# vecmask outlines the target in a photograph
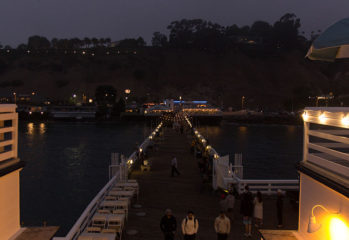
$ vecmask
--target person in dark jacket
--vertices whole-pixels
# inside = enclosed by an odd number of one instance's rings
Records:
[[[277,212],[278,224],[278,228],[284,227],[283,226],[283,196],[282,191],[283,190],[279,189],[277,191],[277,199],[276,204]]]
[[[254,205],[253,204],[253,198],[252,194],[249,190],[249,188],[246,184],[245,188],[245,192],[242,194],[241,199],[241,205],[240,212],[243,216],[243,223],[245,227],[245,236],[249,237],[253,236],[251,234],[253,210]]]
[[[161,231],[163,232],[165,240],[173,240],[176,232],[177,224],[176,219],[172,214],[172,213],[171,209],[166,209],[165,214],[166,215],[162,217],[160,224]]]

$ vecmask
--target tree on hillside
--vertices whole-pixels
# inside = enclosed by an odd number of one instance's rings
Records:
[[[168,42],[167,40],[167,36],[166,35],[159,32],[155,32],[153,33],[152,42],[152,46],[155,47],[163,47],[167,46]]]
[[[202,19],[197,19],[191,20],[183,19],[179,21],[174,21],[170,23],[170,24],[167,28],[170,32],[169,37],[169,41],[170,45],[174,47],[185,48],[191,46],[193,42],[194,34],[199,25],[202,23]]]
[[[264,40],[271,39],[272,35],[273,28],[272,27],[270,24],[264,21],[257,21],[252,24],[252,25],[249,32],[250,32],[250,35],[256,37],[261,38]]]
[[[51,46],[51,44],[49,40],[45,37],[43,37],[35,35],[28,38],[28,44],[27,44],[29,49],[49,49]]]
[[[77,49],[81,47],[82,45],[82,41],[78,38],[74,38],[69,40],[70,42],[70,44],[69,44],[73,49]]]
[[[125,48],[135,48],[144,47],[146,44],[143,38],[141,37],[140,37],[136,39],[132,38],[133,39],[126,39],[122,40],[119,42],[119,46]]]
[[[104,38],[100,38],[99,40],[99,44],[102,46],[104,46],[106,42]]]
[[[95,48],[99,45],[99,40],[96,38],[92,38],[91,41],[93,45],[94,49]]]
[[[225,30],[221,25],[199,19],[191,19],[193,20],[181,19],[183,20],[173,22],[166,28],[170,31],[169,38],[169,42],[172,47],[181,48],[189,48],[193,47],[201,49],[210,49],[215,50],[219,47],[221,47],[224,42],[225,38]]]
[[[240,28],[235,24],[234,25],[225,27],[224,32],[225,36],[230,37],[235,36],[239,36],[241,32]]]
[[[201,25],[196,31],[194,35],[194,39],[193,43],[196,48],[218,52],[224,49],[226,44],[226,39],[224,35],[224,28],[218,24],[212,23],[213,22],[208,22],[204,21]]]
[[[107,45],[109,47],[111,43],[111,38],[107,38],[106,37],[105,42]]]
[[[52,48],[57,49],[58,47],[58,41],[60,41],[56,38],[54,38],[51,40],[51,44]]]
[[[116,100],[116,94],[117,94],[116,90],[113,86],[109,85],[101,85],[96,88],[95,95],[96,101],[98,105],[102,105],[105,106],[109,105],[113,106],[115,104]]]
[[[288,13],[283,16],[278,21],[274,23],[273,28],[273,39],[274,43],[278,48],[282,47],[286,49],[293,49],[297,47],[298,43],[299,29],[301,25],[299,17],[298,19],[295,14]]]
[[[28,49],[28,46],[25,44],[19,44],[17,48],[17,50],[22,50],[23,51]]]
[[[91,44],[91,40],[87,37],[85,37],[84,40],[83,40],[86,47],[87,47],[88,49]]]

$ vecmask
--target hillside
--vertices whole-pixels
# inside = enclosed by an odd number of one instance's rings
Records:
[[[187,50],[152,48],[142,48],[135,52],[122,53],[112,52],[108,55],[104,52],[83,55],[79,51],[75,54],[36,54],[18,55],[4,54],[0,55],[0,94],[4,96],[9,95],[14,91],[18,93],[29,93],[34,90],[41,96],[47,97],[52,100],[69,98],[73,93],[84,94],[93,98],[95,90],[98,85],[113,85],[117,90],[119,96],[123,95],[124,89],[131,89],[130,98],[141,101],[150,101],[181,96],[185,99],[206,99],[220,106],[237,108],[241,107],[241,98],[245,95],[245,104],[251,108],[260,107],[290,109],[292,104],[295,108],[307,103],[307,97],[332,92],[336,95],[349,93],[349,85],[345,83],[349,80],[348,65],[331,64],[311,62],[303,58],[304,54],[299,52],[285,53],[271,56],[263,55],[259,57],[236,51],[222,54],[214,54],[197,50]]]

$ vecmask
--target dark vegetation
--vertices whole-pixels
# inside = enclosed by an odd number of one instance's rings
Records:
[[[206,99],[219,106],[237,109],[241,108],[241,98],[245,95],[245,106],[252,109],[276,109],[295,110],[314,103],[311,97],[332,93],[336,100],[332,104],[346,103],[346,97],[349,93],[349,73],[347,64],[311,62],[304,58],[307,50],[316,34],[312,33],[311,39],[306,39],[300,31],[301,21],[293,14],[286,14],[273,24],[262,21],[256,21],[250,26],[224,26],[200,19],[173,21],[168,27],[169,35],[158,32],[153,33],[152,46],[147,46],[144,40],[140,37],[136,39],[125,39],[114,43],[110,38],[59,39],[54,38],[50,42],[46,37],[36,36],[30,37],[27,43],[19,45],[16,49],[0,46],[0,95],[7,95],[13,91],[27,93],[33,90],[52,100],[69,98],[74,93],[96,98],[97,103],[104,106],[112,105],[116,108],[124,108],[125,102],[119,102],[125,89],[132,89],[128,101],[158,101],[164,98],[202,99]],[[105,86],[114,87],[115,91]]]

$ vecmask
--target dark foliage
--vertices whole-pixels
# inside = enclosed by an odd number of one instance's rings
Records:
[[[96,100],[98,105],[102,105],[104,106],[109,105],[113,106],[115,104],[116,100],[116,90],[113,86],[109,85],[101,85],[96,88],[95,95]]]
[[[24,84],[22,80],[18,79],[14,80],[8,81],[4,81],[0,82],[0,86],[1,88],[12,87],[18,87],[23,85]]]

